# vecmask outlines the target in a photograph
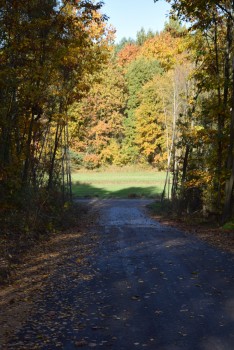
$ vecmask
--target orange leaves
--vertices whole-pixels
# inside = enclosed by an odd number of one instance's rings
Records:
[[[84,161],[86,164],[87,168],[94,168],[99,166],[100,164],[100,157],[98,155],[91,153],[93,154],[86,154],[84,157]]]
[[[154,59],[159,61],[161,65],[165,70],[172,69],[175,65],[184,60],[185,43],[185,39],[182,37],[177,37],[173,36],[170,32],[164,31],[159,34],[154,35],[148,39],[140,46],[133,43],[129,43],[124,46],[122,50],[118,53],[117,57],[117,61],[120,66],[124,67],[128,65],[137,58],[142,57],[149,59]]]
[[[74,113],[74,119],[79,123],[80,127],[74,129],[74,141],[72,145],[77,152],[84,152],[86,148],[88,155],[88,164],[87,161],[87,155],[85,155],[84,162],[85,165],[90,165],[93,159],[93,167],[97,166],[101,163],[110,162],[114,161],[114,158],[118,158],[119,154],[118,149],[118,139],[122,137],[123,127],[123,117],[121,112],[126,104],[126,88],[124,78],[117,67],[110,65],[97,75],[90,91],[82,100],[77,109],[76,116]],[[83,143],[78,144],[75,140],[78,136]]]
[[[126,66],[132,62],[136,58],[139,53],[139,48],[137,45],[130,43],[131,44],[127,44],[119,53],[117,59],[118,64],[123,67]]]

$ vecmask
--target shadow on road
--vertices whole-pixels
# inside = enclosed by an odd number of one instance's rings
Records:
[[[82,242],[74,236],[64,237],[64,242],[70,242],[69,247],[61,248],[62,259],[54,273],[48,280],[48,285],[38,302],[36,311],[13,339],[8,349],[17,347],[18,350],[33,349],[55,350],[53,349],[74,350],[78,348],[91,349],[133,350],[138,349],[161,350],[234,350],[234,306],[233,255],[221,252],[194,238],[172,228],[166,227],[146,217],[143,207],[147,200],[114,200],[90,201],[91,205],[98,206],[100,210],[100,221],[88,224],[89,231]]]

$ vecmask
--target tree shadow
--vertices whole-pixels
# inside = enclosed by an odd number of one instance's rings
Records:
[[[96,187],[90,184],[77,181],[72,183],[72,192],[75,197],[84,198],[159,198],[161,195],[161,189],[156,186],[149,186],[145,187],[140,185],[138,186],[124,187],[117,190],[113,188],[109,190],[105,188],[101,187]]]

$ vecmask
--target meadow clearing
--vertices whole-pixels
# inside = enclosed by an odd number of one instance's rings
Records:
[[[117,198],[132,198],[136,197],[151,198],[155,198],[159,197],[163,189],[166,172],[159,172],[155,170],[126,168],[110,168],[105,170],[91,170],[93,171],[81,170],[77,171],[72,174],[72,188],[74,196],[79,197]]]

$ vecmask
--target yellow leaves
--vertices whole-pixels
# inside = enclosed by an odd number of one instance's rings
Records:
[[[87,31],[92,38],[98,40],[105,32],[105,25],[102,21],[102,17],[101,13],[96,11],[92,11],[92,19],[86,28]]]
[[[202,142],[205,144],[213,143],[214,141],[214,139],[217,135],[217,130],[210,128],[205,128],[204,126],[200,125],[194,125],[193,128],[185,130],[185,131],[183,134],[192,139],[193,139],[194,146],[195,145]]]
[[[162,164],[166,164],[167,160],[168,160],[168,156],[167,152],[162,152],[157,154],[156,154],[154,158],[154,163],[155,165]]]
[[[190,178],[190,180],[186,181],[184,185],[188,188],[204,186],[204,185],[208,185],[210,184],[212,180],[212,176],[210,172],[202,170],[196,169],[198,170],[195,170],[188,172],[188,178]]]
[[[166,70],[173,68],[174,64],[178,64],[179,57],[182,52],[180,48],[182,43],[182,38],[176,38],[172,37],[169,33],[163,32],[151,39],[147,40],[143,46],[139,55],[141,55],[148,58],[152,58],[157,59]]]
[[[200,125],[196,125],[198,126],[194,126],[194,130],[197,132],[202,131],[204,131],[204,127]]]
[[[143,153],[148,157],[148,155],[149,157],[151,153],[154,153],[155,149],[154,145],[149,146],[151,145],[145,145]]]
[[[65,202],[63,207],[65,208],[63,209],[67,209],[66,210],[70,208],[71,206],[71,202]]]

